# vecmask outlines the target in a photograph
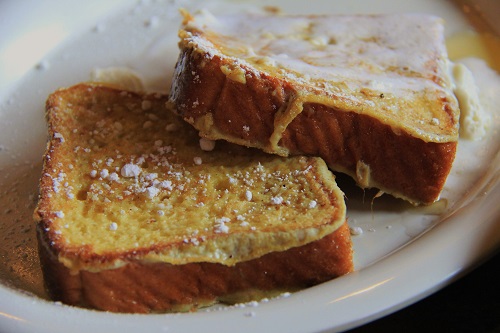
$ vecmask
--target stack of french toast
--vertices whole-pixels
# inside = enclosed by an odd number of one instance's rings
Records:
[[[205,11],[194,15],[183,11],[184,21],[180,30],[180,50],[170,94],[131,91],[109,83],[83,83],[53,92],[45,103],[49,137],[40,184],[40,197],[35,213],[40,257],[46,285],[51,297],[63,303],[114,312],[138,313],[188,311],[222,302],[231,304],[271,297],[319,284],[354,271],[353,252],[343,193],[337,186],[332,170],[348,174],[363,188],[374,187],[415,204],[430,204],[438,199],[454,159],[458,136],[458,104],[452,92],[441,20],[423,15],[305,16],[243,14],[215,17]]]

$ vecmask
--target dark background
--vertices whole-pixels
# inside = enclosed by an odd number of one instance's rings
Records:
[[[432,332],[462,332],[487,333],[500,332],[500,253],[498,253],[467,275],[434,294],[406,308],[363,326],[347,331],[351,333],[398,332],[410,333],[415,332],[423,333]]]

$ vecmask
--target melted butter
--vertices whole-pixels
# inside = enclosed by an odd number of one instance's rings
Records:
[[[471,139],[475,140],[483,138],[486,134],[491,120],[489,113],[483,106],[480,96],[480,92],[477,86],[473,75],[465,65],[459,63],[461,60],[474,58],[483,60],[491,68],[499,72],[500,70],[500,38],[488,32],[476,32],[472,30],[468,30],[451,36],[446,42],[450,60],[457,62],[453,67],[453,74],[455,82],[454,92],[459,102],[461,110],[460,119],[460,136],[467,139]]]
[[[118,88],[137,92],[144,91],[144,85],[143,80],[140,75],[129,68],[123,67],[109,67],[107,68],[102,68],[94,69],[91,73],[91,82],[97,82],[106,83]]]
[[[471,30],[458,33],[450,37],[446,40],[446,44],[450,60],[454,61],[465,58],[474,57],[482,59],[487,62],[487,64],[498,72],[500,72],[500,37],[494,35],[490,33],[478,33]]]

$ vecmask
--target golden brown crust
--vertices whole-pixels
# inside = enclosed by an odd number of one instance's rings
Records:
[[[378,119],[359,113],[315,103],[304,103],[302,111],[286,128],[278,144],[293,154],[305,154],[322,157],[332,169],[346,173],[354,177],[362,187],[374,187],[417,204],[428,204],[437,200],[449,173],[455,156],[457,141],[445,142],[428,142],[385,124]],[[223,139],[233,142],[270,151],[269,146],[276,122],[276,115],[287,106],[297,93],[309,88],[240,65],[245,70],[246,84],[229,79],[219,68],[231,64],[232,59],[207,54],[188,43],[180,43],[183,47],[178,60],[171,93],[171,99],[180,115],[197,128],[201,135],[214,139]],[[450,122],[454,121],[447,101],[443,100],[441,105],[444,113],[450,114]]]
[[[297,289],[351,272],[353,268],[350,238],[345,221],[344,199],[325,163],[319,158],[283,158],[223,142],[211,151],[202,151],[196,131],[166,108],[167,96],[139,94],[95,84],[81,84],[53,93],[47,101],[47,116],[49,127],[49,140],[40,183],[40,198],[34,217],[36,222],[40,256],[46,284],[54,298],[65,303],[121,312],[184,311],[220,301],[237,301],[258,291],[265,292]],[[285,272],[300,276],[289,281],[278,276],[278,267],[267,279],[271,266],[278,266],[278,259],[291,264]],[[123,168],[132,165],[137,166],[137,175],[127,175]],[[323,251],[326,257],[321,259],[316,251]],[[194,158],[202,158],[203,164],[195,163]],[[331,234],[341,226],[343,232]],[[266,270],[259,273],[253,271],[260,268]]]
[[[392,129],[375,119],[354,113],[350,113],[316,104],[306,104],[303,112],[288,126],[281,142],[293,152],[323,157],[327,163],[334,169],[344,171],[356,177],[360,161],[369,166],[371,180],[382,189],[397,196],[401,195],[413,202],[428,204],[434,202],[439,196],[454,160],[457,142],[440,143],[426,142],[405,133],[396,134]],[[359,135],[365,132],[369,135]]]
[[[185,263],[191,261],[210,261],[231,264],[290,246],[297,246],[322,237],[336,229],[343,221],[345,214],[343,196],[322,160],[313,158],[285,159],[225,143],[219,144],[212,152],[201,151],[197,132],[165,108],[166,96],[145,96],[98,85],[79,85],[58,92],[50,96],[47,105],[50,141],[47,151],[40,186],[40,198],[35,217],[46,231],[47,241],[69,268],[77,269],[88,267],[92,269],[116,267],[124,260],[140,257],[145,260],[158,260],[173,263]],[[129,178],[122,174],[124,166],[132,164],[141,173]],[[183,221],[185,229],[170,220],[185,217],[191,222]],[[319,209],[308,209],[309,200],[315,200]],[[165,128],[174,124],[177,131],[165,133]],[[281,219],[293,219],[294,223],[283,226]],[[272,203],[273,195],[281,199],[279,204]],[[247,189],[253,194],[253,198],[245,199]],[[197,157],[204,163],[193,163]],[[110,230],[111,223],[115,223],[115,230]],[[121,243],[119,252],[114,246]],[[143,124],[150,126],[144,131]],[[230,222],[231,228],[223,227]]]
[[[44,276],[54,299],[71,305],[84,306],[107,311],[140,313],[161,312],[176,310],[190,311],[202,306],[210,305],[220,300],[229,299],[231,295],[251,290],[258,290],[264,294],[276,292],[293,291],[318,284],[353,271],[351,243],[348,224],[346,223],[333,233],[317,241],[282,252],[274,252],[257,259],[239,263],[232,267],[214,263],[193,263],[182,265],[172,265],[165,263],[151,263],[132,262],[120,268],[95,273],[84,271],[73,274],[63,265],[56,258],[46,247],[40,247]],[[43,237],[43,232],[38,232],[39,237]],[[232,302],[240,300],[236,298]]]

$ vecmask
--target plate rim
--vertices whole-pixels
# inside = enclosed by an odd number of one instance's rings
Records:
[[[460,236],[464,244],[470,247],[477,245],[464,231],[486,236],[488,227],[494,227],[500,220],[500,210],[497,205],[500,194],[500,184],[497,180],[487,194],[477,194],[465,208],[465,213],[452,221],[457,225],[464,228],[459,235],[451,233],[452,226],[446,223],[440,223],[396,251],[373,264],[356,271],[346,276],[266,304],[261,304],[257,307],[232,307],[228,310],[190,314],[178,314],[138,315],[105,313],[71,307],[40,299],[35,299],[30,295],[0,283],[0,328],[4,324],[11,328],[10,332],[28,332],[28,329],[41,329],[37,324],[41,318],[50,319],[51,329],[41,328],[47,332],[65,331],[58,326],[62,323],[69,325],[84,316],[90,317],[90,326],[77,328],[82,332],[103,327],[94,325],[103,325],[109,329],[122,329],[124,324],[140,328],[146,321],[155,323],[155,328],[184,329],[195,329],[192,316],[203,317],[209,324],[215,321],[214,317],[220,317],[226,321],[227,331],[231,330],[234,320],[243,321],[251,326],[241,328],[248,331],[263,330],[270,327],[259,325],[265,321],[258,319],[269,315],[262,312],[268,311],[283,320],[283,307],[287,310],[287,316],[294,314],[295,318],[289,322],[296,325],[291,331],[303,332],[312,330],[319,331],[330,329],[341,330],[350,329],[379,318],[416,302],[449,284],[472,270],[500,250],[500,235],[492,238],[481,246],[473,255],[456,256],[445,262],[431,275],[425,280],[404,291],[404,279],[414,276],[416,269],[407,266],[405,270],[391,276],[387,275],[384,270],[402,263],[409,254],[418,253],[414,258],[423,263],[430,250],[437,251],[443,244],[435,241],[451,235]],[[320,320],[318,316],[323,314],[333,303],[345,300],[351,302],[367,295],[391,293],[400,292],[397,297],[385,299],[382,308],[367,307],[367,311],[362,318],[346,313],[341,320]],[[312,306],[310,311],[318,311],[315,318],[319,319],[314,327],[310,325],[306,328],[300,321],[300,315],[294,307],[296,303],[303,303],[311,299],[321,299],[321,305]],[[321,287],[333,285],[345,287],[342,292],[334,292],[331,296],[321,295]],[[489,215],[474,225],[466,223],[468,219],[476,220],[474,214],[479,211],[490,211]],[[363,293],[350,282],[349,278],[363,282]],[[26,312],[32,305],[41,308],[41,313]],[[449,252],[439,253],[440,260],[444,260]],[[226,330],[217,325],[216,330],[221,333]],[[451,251],[453,244],[446,244],[447,251]],[[181,327],[174,323],[168,321],[177,321]],[[125,318],[127,323],[120,322]]]

